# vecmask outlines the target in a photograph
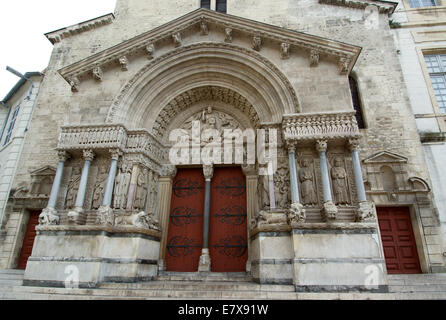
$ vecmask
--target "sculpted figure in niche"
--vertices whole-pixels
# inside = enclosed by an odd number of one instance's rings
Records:
[[[147,195],[147,169],[144,169],[143,172],[140,172],[137,179],[137,184],[136,195],[134,203],[134,207],[136,210],[140,210],[144,211]]]
[[[114,202],[114,209],[126,209],[126,200],[129,187],[131,178],[131,167],[123,163],[121,168],[115,181]]]
[[[284,166],[280,166],[282,167],[279,167],[274,175],[274,186],[275,192],[276,198],[277,196],[276,202],[279,208],[287,208],[289,204],[289,194],[288,196],[289,190],[289,174],[288,169]]]
[[[258,189],[259,201],[259,207],[261,210],[265,210],[269,209],[270,205],[269,190],[269,176],[267,175],[260,175],[259,177],[257,189]]]
[[[309,158],[304,158],[301,162],[301,168],[299,171],[299,178],[301,185],[301,193],[302,203],[305,205],[313,205],[317,204],[317,198],[314,186],[314,180],[313,171],[311,167],[311,162]]]
[[[155,203],[156,199],[157,183],[157,179],[156,174],[152,171],[149,172],[149,173],[148,196],[148,212],[150,213],[154,213],[156,204]]]
[[[98,172],[95,185],[93,191],[92,209],[97,209],[101,206],[103,199],[103,194],[108,174],[107,175],[107,170],[105,166],[103,166],[99,168],[99,172]]]
[[[343,160],[338,157],[334,159],[334,165],[331,170],[331,174],[333,191],[334,196],[335,204],[348,204],[347,183],[346,179],[348,175],[343,167]]]
[[[74,208],[75,203],[80,181],[81,175],[81,171],[79,167],[73,167],[73,169],[70,181],[68,185],[66,200],[66,209],[70,209]]]

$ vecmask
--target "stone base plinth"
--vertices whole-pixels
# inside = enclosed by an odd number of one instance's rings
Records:
[[[32,254],[28,261],[24,276],[24,285],[52,286],[67,287],[75,286],[82,287],[95,287],[104,282],[128,282],[145,281],[153,279],[158,274],[159,242],[160,238],[158,233],[149,230],[140,232],[131,227],[126,230],[122,227],[118,229],[80,226],[69,228],[65,226],[45,228],[38,226]]]
[[[201,272],[210,272],[211,270],[211,259],[209,253],[209,249],[202,249],[202,253],[199,260],[199,266],[198,271]]]

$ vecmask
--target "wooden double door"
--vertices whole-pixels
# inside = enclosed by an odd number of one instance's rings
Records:
[[[378,218],[386,264],[387,272],[390,274],[402,274],[421,273],[421,268],[411,221],[409,209],[408,207],[378,207],[377,210]]]
[[[211,272],[236,272],[245,271],[247,258],[247,222],[246,199],[246,179],[240,167],[214,168],[214,173],[211,181],[210,196],[209,249],[211,260]],[[166,266],[168,271],[194,272],[198,271],[199,258],[201,254],[203,245],[203,234],[205,187],[205,181],[201,167],[195,169],[179,169],[173,183],[169,225],[166,249]]]
[[[38,219],[41,211],[31,211],[24,238],[23,243],[20,254],[19,260],[18,269],[26,269],[27,262],[29,257],[31,256],[35,238],[36,236],[36,231],[35,229],[38,224]]]

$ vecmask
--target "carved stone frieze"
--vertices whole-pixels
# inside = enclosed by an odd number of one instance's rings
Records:
[[[360,136],[359,129],[353,112],[347,111],[345,112],[340,112],[316,114],[305,114],[285,115],[282,126],[284,138],[287,140],[314,140],[337,139],[343,139],[356,138]]]
[[[252,219],[251,222],[251,229],[260,228],[258,227],[267,226],[287,226],[288,224],[288,218],[286,213],[266,212],[268,211],[259,210]]]
[[[120,215],[115,218],[115,226],[131,226],[139,228],[156,230],[160,230],[158,221],[153,214],[150,214],[143,211],[129,215]]]

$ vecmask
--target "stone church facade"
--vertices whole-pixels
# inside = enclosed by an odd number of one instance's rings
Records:
[[[38,225],[31,255],[27,260],[24,285],[63,286],[69,273],[75,268],[80,287],[96,287],[106,282],[149,281],[169,272],[222,272],[247,274],[253,281],[268,284],[293,284],[297,291],[387,291],[387,273],[424,273],[445,271],[438,230],[439,226],[422,149],[389,24],[396,3],[368,0],[346,2],[329,0],[282,1],[211,1],[207,10],[205,1],[118,1],[115,13],[46,34],[55,47],[40,90],[11,194],[5,213],[1,267],[17,268],[28,223],[37,211]],[[177,128],[191,133],[195,124],[217,131],[217,141],[228,130],[277,132],[277,140],[269,134],[267,150],[277,145],[276,171],[268,171],[260,156],[251,163],[172,163],[170,155],[175,142],[168,139]],[[45,181],[29,173],[52,171],[51,192],[44,200],[31,192]],[[352,100],[352,91],[358,92],[359,110]],[[6,252],[6,239],[14,239],[14,245]],[[373,11],[374,21],[369,20],[366,11]],[[358,90],[351,90],[353,80]]]

